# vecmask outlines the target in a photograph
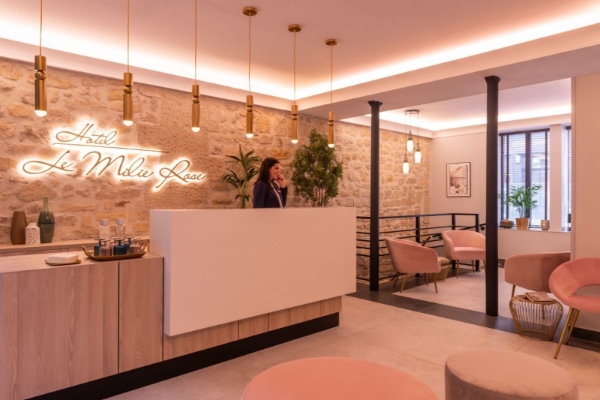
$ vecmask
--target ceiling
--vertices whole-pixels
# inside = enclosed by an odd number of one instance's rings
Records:
[[[252,85],[256,104],[287,109],[293,96],[293,38],[286,28],[291,23],[300,24],[303,29],[297,36],[297,95],[302,112],[319,116],[327,115],[330,61],[325,39],[336,38],[340,44],[334,48],[334,101],[338,118],[351,118],[369,114],[365,99],[384,98],[384,118],[397,119],[406,107],[422,109],[422,125],[433,130],[481,119],[483,85],[480,81],[485,73],[503,72],[501,88],[514,90],[501,96],[501,105],[514,103],[500,113],[515,114],[518,110],[563,107],[568,103],[567,81],[542,83],[600,70],[600,66],[590,55],[600,42],[600,3],[596,0],[504,0],[501,8],[496,1],[469,0],[405,1],[391,0],[366,1],[320,0],[287,1],[277,0],[198,0],[198,75],[203,93],[243,101],[248,85],[248,18],[242,14],[242,7],[251,5],[258,9],[258,15],[252,18]],[[49,65],[121,78],[126,57],[126,0],[53,0],[44,2],[43,46]],[[131,0],[130,60],[136,81],[187,90],[194,75],[194,0]],[[0,0],[0,56],[32,61],[39,38],[39,0]],[[574,62],[553,73],[548,65],[541,71],[535,61],[548,57],[562,57],[552,68],[574,51],[580,51]],[[518,72],[511,73],[510,66],[519,66]],[[520,91],[516,87],[529,86]]]

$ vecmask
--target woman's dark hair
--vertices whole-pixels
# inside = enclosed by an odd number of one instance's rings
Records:
[[[261,181],[269,185],[270,185],[270,177],[269,170],[276,164],[280,163],[277,159],[270,157],[264,159],[261,165],[258,176],[257,181],[254,183],[256,184]]]

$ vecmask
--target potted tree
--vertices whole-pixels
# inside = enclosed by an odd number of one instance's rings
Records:
[[[518,187],[511,186],[510,191],[502,205],[510,205],[517,209],[520,217],[516,219],[517,229],[522,230],[527,230],[529,227],[530,218],[528,216],[531,210],[537,207],[537,200],[533,199],[541,189],[543,187],[537,183],[529,187],[524,186]]]
[[[257,156],[253,156],[254,150],[244,154],[240,144],[239,149],[239,156],[226,155],[231,159],[235,161],[241,171],[240,176],[232,169],[227,169],[228,173],[224,174],[221,178],[222,181],[235,187],[238,193],[235,199],[240,199],[240,208],[246,208],[246,202],[252,199],[248,192],[250,180],[259,173],[257,165],[261,163],[261,159]]]
[[[295,193],[302,198],[310,203],[314,207],[325,207],[331,199],[338,195],[339,180],[342,178],[343,174],[342,162],[337,160],[333,148],[328,147],[328,143],[327,138],[314,129],[310,132],[309,139],[309,145],[303,146],[296,151],[293,161],[291,165],[293,172],[291,180],[295,187]]]

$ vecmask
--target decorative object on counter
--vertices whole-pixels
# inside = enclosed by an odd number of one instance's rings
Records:
[[[113,254],[116,256],[117,255],[126,255],[127,253],[127,248],[123,243],[122,244],[123,240],[122,238],[118,238],[114,240],[118,243],[114,246],[113,250]]]
[[[110,240],[105,240],[107,241],[103,241],[102,245],[99,250],[99,257],[109,257],[113,256],[113,248]]]
[[[130,248],[133,243],[132,244],[132,239],[134,239],[134,237],[127,237],[127,241],[128,240],[124,245],[126,249],[126,254],[129,254],[130,252]]]
[[[87,257],[93,260],[98,261],[110,261],[127,259],[140,258],[142,257],[147,253],[143,250],[144,246],[140,245],[140,253],[133,253],[122,255],[112,255],[112,247],[107,245],[100,248],[100,256],[94,256],[93,252],[91,252],[84,246],[82,246],[84,252]],[[131,249],[134,245],[132,243]],[[102,255],[104,254],[111,254],[109,255]]]
[[[31,245],[40,244],[40,229],[36,224],[35,222],[31,222],[26,228],[26,244]]]
[[[107,219],[102,219],[100,220],[99,233],[99,238],[102,239],[109,240],[110,238],[110,231],[109,220]]]
[[[14,211],[12,216],[11,227],[10,233],[11,243],[15,245],[20,244],[26,244],[26,230],[27,222],[26,215],[24,211]]]
[[[508,229],[511,229],[514,225],[514,221],[508,219],[504,219],[500,221],[500,227]]]
[[[142,249],[142,245],[138,240],[134,240],[134,242],[130,244],[128,251],[128,254],[137,254],[142,253],[145,251]]]
[[[99,255],[100,257],[100,249],[103,245],[103,240],[100,238],[95,238],[95,240],[98,240],[98,244],[95,246],[94,247],[94,256],[98,257]]]
[[[550,228],[550,221],[548,220],[541,220],[541,230],[546,231],[548,231]]]
[[[343,176],[343,162],[336,159],[334,149],[329,147],[327,138],[317,132],[315,128],[310,132],[309,139],[309,145],[305,145],[297,150],[291,165],[293,172],[291,180],[295,187],[295,193],[306,201],[310,202],[312,207],[325,207],[331,199],[335,198],[339,192],[339,181]]]
[[[63,253],[59,254],[55,254],[49,255],[45,261],[47,265],[54,266],[72,265],[81,263],[81,260],[79,260],[79,255],[76,253]]]
[[[262,161],[260,157],[254,156],[254,150],[244,154],[240,144],[239,149],[239,156],[226,155],[227,157],[235,161],[237,166],[241,167],[242,173],[240,176],[232,169],[227,169],[228,173],[224,174],[221,178],[222,181],[235,187],[238,193],[234,199],[240,199],[240,208],[245,209],[246,207],[246,202],[250,201],[251,197],[248,193],[250,182],[253,177],[257,175],[259,171],[257,167]]]
[[[124,239],[125,237],[125,222],[124,218],[117,218],[116,221],[115,234],[115,238],[119,238]]]
[[[525,186],[517,187],[511,186],[509,195],[508,193],[505,199],[502,203],[502,206],[508,205],[514,207],[519,214],[519,218],[516,217],[517,229],[522,230],[527,230],[529,227],[530,218],[528,217],[533,209],[537,207],[537,200],[533,199],[542,188],[540,184],[535,184],[529,187]]]
[[[48,197],[44,197],[43,207],[39,215],[38,222],[38,226],[40,229],[40,243],[51,243],[53,238],[55,226],[55,222],[53,213],[49,206]]]

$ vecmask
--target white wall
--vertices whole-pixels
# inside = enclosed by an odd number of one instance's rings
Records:
[[[431,154],[431,213],[461,212],[468,213],[479,213],[481,223],[485,222],[486,158],[486,132],[463,134],[454,131],[455,136],[434,137],[432,141]],[[570,250],[570,233],[560,232],[561,228],[560,212],[561,208],[561,125],[551,125],[550,130],[550,150],[551,154],[550,163],[550,218],[551,232],[545,232],[533,230],[523,232],[515,229],[509,230],[499,229],[499,258],[504,259],[517,254],[543,252],[566,251]],[[471,162],[471,197],[446,197],[446,163]],[[471,224],[473,219],[464,217],[457,217],[457,223],[463,225]],[[432,225],[440,225],[445,222],[440,218],[432,219]],[[528,129],[523,127],[514,131]]]
[[[600,146],[600,135],[598,131],[600,124],[600,99],[598,95],[600,91],[600,74],[572,78],[572,100],[573,120],[572,141],[572,238],[573,258],[594,257],[600,257],[600,249],[598,237],[600,226],[600,216],[598,205],[600,194],[600,160],[598,153]],[[581,312],[576,326],[593,330],[600,331],[600,316],[596,314],[589,314]],[[584,294],[600,296],[600,286],[587,287]]]

